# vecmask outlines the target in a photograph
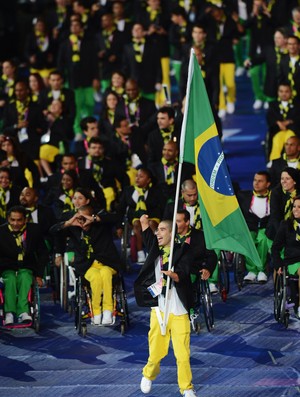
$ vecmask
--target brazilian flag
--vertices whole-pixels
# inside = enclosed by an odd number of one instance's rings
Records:
[[[203,227],[207,248],[232,251],[245,255],[255,264],[261,264],[259,256],[240,208],[233,189],[220,141],[207,94],[201,71],[194,53],[192,51],[190,60],[185,108],[180,145],[180,162],[186,161],[195,164],[196,172],[196,180]]]

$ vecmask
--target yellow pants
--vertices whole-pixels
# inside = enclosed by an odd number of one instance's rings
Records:
[[[32,188],[33,186],[33,177],[31,172],[27,167],[24,172],[25,177],[28,183],[28,186]]]
[[[227,63],[221,63],[220,66],[220,84],[219,105],[219,109],[225,110],[226,108],[226,102],[225,95],[223,90],[223,86],[225,85],[227,89],[227,102],[231,103],[235,103],[236,99],[236,95],[235,72],[235,64]]]
[[[55,158],[59,153],[59,149],[55,146],[48,144],[43,144],[42,146],[41,144],[39,156],[41,160],[42,159],[48,161],[49,163],[53,163],[55,159]]]
[[[162,84],[166,84],[168,88],[168,89],[170,93],[171,82],[170,84],[170,58],[166,57],[162,58],[161,59],[162,79]],[[166,99],[165,94],[163,88],[160,91],[155,94],[155,103],[157,107],[158,108],[164,106],[166,102]]]
[[[284,131],[280,131],[274,135],[272,142],[272,149],[270,155],[270,160],[274,160],[280,158],[282,153],[282,151],[286,142],[291,136],[295,136],[294,132],[288,129]]]
[[[106,200],[106,209],[108,212],[111,211],[111,206],[112,202],[116,199],[116,195],[115,190],[111,187],[105,187],[107,188],[103,188],[103,192]]]
[[[101,295],[102,297],[102,311],[106,310],[113,311],[112,285],[112,278],[116,271],[110,267],[104,265],[98,261],[94,261],[90,268],[87,271],[84,276],[90,283],[92,294],[92,298],[93,314],[97,315],[101,314]]]
[[[160,372],[160,362],[168,353],[171,338],[177,365],[177,375],[179,388],[181,393],[185,390],[192,389],[192,374],[190,364],[190,322],[187,314],[177,316],[170,314],[167,326],[166,336],[161,335],[161,332],[155,309],[152,308],[150,320],[150,330],[148,334],[149,350],[149,356],[147,364],[143,369],[143,376],[150,380],[154,380]]]

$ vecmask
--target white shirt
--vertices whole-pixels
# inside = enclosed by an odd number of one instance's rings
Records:
[[[132,195],[132,198],[135,203],[137,203],[139,198],[139,194],[135,189]],[[148,194],[148,189],[144,194],[144,198],[146,201]]]
[[[187,204],[185,209],[190,213],[190,224],[193,228],[195,221],[195,206],[187,206]]]
[[[250,212],[254,214],[260,218],[263,218],[269,215],[270,215],[270,205],[269,198],[267,197],[261,197],[253,196],[252,202],[251,203]]]
[[[61,91],[59,90],[52,90],[52,96],[54,100],[55,100],[59,99]]]
[[[182,315],[187,313],[187,311],[180,300],[175,287],[171,281],[171,288],[168,294],[169,304],[169,313],[171,313],[175,315]],[[161,269],[160,258],[158,257],[155,262],[155,272],[156,282],[160,282],[159,281],[162,277]],[[160,311],[164,312],[165,306],[165,298],[161,293],[158,297],[158,306],[160,310]]]

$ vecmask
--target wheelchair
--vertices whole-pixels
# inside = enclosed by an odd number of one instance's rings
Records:
[[[298,276],[293,276],[288,274],[286,268],[284,266],[281,274],[276,273],[274,288],[274,317],[277,322],[283,324],[287,329],[289,323],[290,313],[292,309],[297,317],[297,312],[299,299],[298,294]]]
[[[198,334],[200,333],[200,319],[202,314],[203,314],[207,330],[211,332],[214,327],[214,319],[212,297],[209,288],[209,284],[207,280],[204,280],[199,277],[196,281],[194,287],[195,285],[194,292],[194,307],[190,316],[191,320],[191,326],[192,330]]]
[[[40,298],[39,287],[36,281],[33,281],[32,285],[28,293],[28,297],[29,313],[32,317],[32,321],[27,323],[16,323],[5,325],[5,314],[4,310],[5,290],[4,284],[2,279],[0,279],[0,325],[5,329],[33,328],[37,334],[40,329]]]
[[[129,224],[127,213],[128,212],[128,208],[127,208],[122,224],[123,232],[121,240],[121,259],[123,267],[122,270],[129,272],[131,268],[131,263],[137,261],[137,257],[136,240],[134,235],[133,234],[132,229]]]
[[[59,285],[60,297],[60,301],[62,309],[66,312],[68,311],[71,316],[73,312],[73,308],[71,304],[72,300],[75,296],[76,278],[74,268],[70,265],[69,260],[69,252],[64,253],[63,261],[60,267],[60,281]]]
[[[245,261],[245,257],[241,254],[237,253],[234,253],[233,256],[234,275],[234,279],[237,285],[239,291],[241,291],[242,288],[244,284],[244,277],[246,269]]]
[[[91,293],[88,282],[81,276],[76,277],[75,298],[75,329],[77,330],[78,334],[84,337],[87,335],[87,320],[93,318],[93,310],[92,306]],[[113,323],[107,326],[113,326],[117,324],[117,318],[120,326],[121,335],[124,335],[129,325],[129,320],[127,300],[123,277],[119,273],[113,276]],[[105,325],[100,325],[100,327]]]
[[[68,253],[65,253],[63,262],[61,266],[60,285],[61,303],[61,307],[72,316],[74,313],[75,317],[75,329],[77,330],[78,334],[84,337],[87,335],[87,323],[93,316],[93,312],[91,296],[91,292],[88,281],[82,276],[78,276],[69,261]],[[129,325],[129,320],[127,299],[124,282],[122,275],[119,273],[113,276],[113,323],[108,326],[113,326],[119,324],[121,334],[124,335]]]

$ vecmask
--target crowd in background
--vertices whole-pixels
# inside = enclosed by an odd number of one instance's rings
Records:
[[[147,212],[155,229],[174,199],[178,165],[178,151],[190,52],[193,48],[202,72],[220,136],[222,132],[222,121],[236,111],[236,78],[246,72],[251,80],[253,92],[253,111],[265,108],[268,126],[267,143],[270,177],[268,173],[261,173],[264,185],[261,193],[256,186],[247,199],[242,199],[245,217],[261,243],[260,229],[269,230],[268,237],[273,240],[280,221],[288,218],[292,210],[292,200],[298,193],[299,144],[300,122],[298,109],[300,94],[300,8],[299,1],[265,0],[211,0],[153,0],[141,1],[46,0],[33,2],[10,3],[2,6],[2,73],[0,80],[0,217],[3,224],[10,207],[20,203],[27,208],[28,219],[41,206],[53,210],[52,222],[63,220],[80,207],[80,200],[88,199],[98,213],[102,209],[117,214],[114,224],[120,237],[123,217],[127,213],[137,239],[138,262],[144,262],[139,216]],[[201,229],[201,215],[195,199],[189,202],[187,190],[194,191],[193,179],[194,167],[184,163],[182,181],[191,181],[182,187],[182,204],[191,214],[191,225]],[[253,269],[249,263],[250,280],[266,272],[266,268]],[[285,187],[283,175],[292,179],[292,186]],[[269,250],[264,234],[263,259]],[[43,223],[42,227],[46,237],[51,225]],[[248,218],[249,213],[255,217],[254,226]],[[267,281],[263,274],[258,281]],[[25,197],[29,190],[30,198],[26,201]],[[36,215],[34,221],[41,223]]]

